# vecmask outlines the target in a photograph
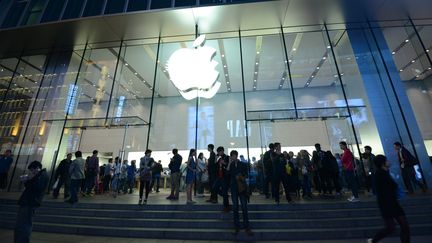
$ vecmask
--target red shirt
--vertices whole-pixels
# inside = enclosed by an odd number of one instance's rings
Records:
[[[352,153],[349,149],[345,149],[341,158],[344,169],[351,171],[355,170],[354,169],[353,163],[354,157]]]

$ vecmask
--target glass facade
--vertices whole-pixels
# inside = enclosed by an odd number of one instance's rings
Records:
[[[155,38],[89,43],[59,50],[37,50],[19,55],[4,55],[0,62],[0,106],[1,152],[12,148],[14,161],[11,171],[11,190],[20,190],[22,186],[18,179],[30,161],[40,160],[51,174],[57,163],[69,153],[81,149],[86,157],[94,149],[99,150],[102,161],[113,156],[120,156],[126,159],[139,159],[147,148],[152,149],[154,157],[166,167],[174,147],[185,159],[190,147],[204,153],[209,143],[225,147],[226,152],[235,149],[247,158],[259,158],[270,142],[281,142],[283,150],[297,152],[302,149],[312,152],[314,143],[320,143],[324,149],[339,153],[339,141],[346,141],[359,161],[365,145],[371,146],[375,154],[385,153],[391,161],[398,161],[392,144],[399,140],[418,157],[425,181],[432,180],[429,156],[432,156],[432,104],[431,75],[432,21],[416,21],[410,20],[395,23],[384,22],[345,24],[320,24],[297,27],[287,26],[271,28],[247,28],[232,32],[207,32],[204,46],[193,49],[194,41],[198,35],[165,35]],[[157,1],[124,1],[43,1],[31,1],[34,10],[14,4],[10,10],[21,8],[26,14],[22,20],[8,19],[7,27],[14,26],[11,22],[32,23],[38,18],[43,22],[85,16],[177,6],[193,6],[197,1]],[[193,53],[201,48],[212,48],[216,51],[212,57],[220,86],[212,98],[185,99],[174,84],[168,71],[170,57],[180,49]],[[392,173],[399,175],[398,163],[393,163]],[[192,86],[181,91],[194,93]],[[42,3],[46,6],[44,11],[38,12]],[[189,67],[184,66],[193,72],[195,67]]]

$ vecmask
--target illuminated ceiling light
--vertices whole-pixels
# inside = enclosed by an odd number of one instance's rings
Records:
[[[406,38],[405,43],[409,42],[409,39],[407,39]]]
[[[256,62],[255,65],[258,65],[260,63]]]
[[[289,60],[290,64],[292,61],[293,60]]]
[[[1,71],[2,72],[5,70],[2,68]]]
[[[393,50],[392,55],[395,55],[397,53],[394,51]]]
[[[312,75],[311,78],[314,78],[314,75]]]
[[[319,68],[321,67],[316,67],[317,70],[321,69]]]
[[[222,67],[226,68],[228,66],[225,65]]]
[[[419,78],[419,75],[414,76],[417,78]]]
[[[230,84],[230,82],[228,81],[225,83]]]
[[[327,49],[330,49],[332,47],[329,45],[328,44]]]
[[[125,62],[125,66],[128,66],[130,64],[126,63]]]
[[[257,80],[254,80],[254,82],[257,82]]]
[[[343,73],[339,74],[342,76],[345,74]]]
[[[94,84],[91,85],[94,87],[96,87],[96,85]]]
[[[296,48],[293,48],[292,51],[296,51]]]
[[[228,74],[225,74],[225,76],[228,76]]]
[[[286,63],[287,63],[287,60],[283,61]]]
[[[258,52],[257,50],[256,54],[260,54],[259,50]]]
[[[325,56],[321,59],[326,60],[326,57]]]
[[[422,92],[423,93],[425,94],[426,92],[427,94],[427,90],[423,89]]]
[[[428,70],[431,70],[432,68],[432,67],[428,67]]]
[[[415,63],[415,60],[412,60],[411,63]]]
[[[402,69],[398,70],[401,72],[404,70]]]
[[[282,84],[280,84],[279,87],[282,87]]]
[[[157,63],[160,63],[160,60],[157,60]]]
[[[253,86],[254,89],[256,89],[256,86]]]
[[[223,53],[221,56],[224,57],[225,57]]]
[[[257,74],[257,72],[254,73]]]
[[[138,75],[137,71],[136,73],[135,71],[134,75]]]
[[[283,77],[282,80],[285,80],[285,77]]]
[[[426,52],[429,52],[429,49],[427,49]]]

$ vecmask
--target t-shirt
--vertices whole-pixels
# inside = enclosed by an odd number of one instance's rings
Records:
[[[2,156],[0,159],[0,173],[6,173],[8,172],[10,167],[13,162],[13,161],[12,157],[10,157]]]

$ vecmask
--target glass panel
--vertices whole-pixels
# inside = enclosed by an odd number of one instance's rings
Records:
[[[44,15],[42,18],[41,22],[46,22],[55,21],[59,19],[64,6],[66,0],[50,0],[45,10]]]
[[[14,2],[12,6],[9,10],[2,24],[2,28],[9,28],[17,26],[21,16],[23,13],[26,6],[28,2],[23,2],[19,1],[21,2]]]
[[[105,0],[90,0],[92,1],[87,1],[83,15],[83,17],[101,15],[102,13],[102,9],[104,5]]]
[[[136,11],[145,10],[147,9],[148,1],[146,0],[129,0],[127,11]]]
[[[76,0],[72,1],[68,1],[65,11],[63,15],[62,19],[69,19],[76,18],[80,17],[81,13],[82,10],[84,6],[83,5],[85,1],[86,0]]]
[[[149,8],[153,9],[168,8],[170,8],[172,5],[172,1],[174,0],[152,0],[151,3],[151,7]]]
[[[388,46],[388,50],[391,51],[394,63],[394,68],[398,70],[400,78],[401,79],[417,123],[418,125],[429,155],[432,156],[432,150],[430,145],[432,144],[432,115],[432,103],[431,99],[432,91],[432,87],[430,83],[432,71],[431,64],[426,56],[431,54],[425,51],[421,45],[419,40],[413,28],[409,25],[408,27],[386,28],[382,30]],[[417,29],[428,51],[431,47],[432,43],[430,38],[431,30],[431,26],[419,26]],[[410,113],[408,107],[404,115],[408,117]],[[410,144],[409,140],[403,142]]]
[[[153,150],[153,155],[157,160],[168,161],[171,155],[171,150],[178,147],[179,153],[183,156],[183,160],[187,160],[189,149],[195,147],[196,123],[196,100],[187,100],[183,98],[170,80],[166,69],[167,62],[171,55],[177,50],[183,47],[188,47],[192,46],[193,37],[183,37],[181,41],[167,44],[163,38],[160,50],[156,78],[154,100],[152,111],[152,116],[150,134],[150,139],[148,147]],[[152,60],[156,60],[157,51],[156,47],[148,49],[146,53]]]
[[[224,0],[199,0],[199,4],[202,5],[210,5],[223,4],[224,2]]]
[[[22,25],[29,25],[34,24],[39,22],[40,15],[42,14],[43,9],[45,6],[46,0],[32,0],[27,10],[27,12],[22,22]]]
[[[197,3],[197,1],[195,0],[175,0],[175,7],[193,6],[195,6]]]
[[[85,54],[84,58],[85,60],[82,67],[78,82],[76,87],[69,87],[70,92],[78,92],[78,103],[70,107],[69,114],[70,118],[106,118],[108,106],[113,83],[113,78],[118,56],[118,46],[95,49],[88,49]]]
[[[108,0],[107,3],[105,10],[105,14],[108,14],[119,13],[123,12],[126,2],[126,0]]]

